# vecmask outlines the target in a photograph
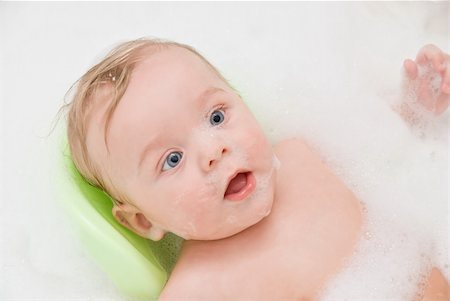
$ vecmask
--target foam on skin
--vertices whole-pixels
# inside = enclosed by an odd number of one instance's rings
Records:
[[[233,136],[222,135],[220,125],[216,127],[202,125],[195,128],[191,131],[193,141],[201,140],[210,142],[211,149],[207,149],[202,155],[204,160],[215,160],[214,164],[209,171],[197,171],[204,174],[205,183],[196,190],[198,207],[190,209],[187,214],[180,206],[189,206],[189,199],[193,197],[180,191],[176,197],[172,210],[178,214],[183,214],[182,218],[188,221],[183,226],[176,234],[188,239],[206,231],[204,227],[200,228],[198,223],[208,212],[209,205],[204,203],[211,203],[211,207],[217,206],[217,202],[221,202],[224,207],[231,206],[231,208],[239,204],[224,199],[224,194],[228,184],[228,180],[232,173],[240,169],[253,172],[256,182],[256,188],[246,200],[241,201],[239,206],[252,206],[251,204],[257,202],[261,199],[268,195],[268,191],[271,186],[269,182],[273,177],[273,173],[278,167],[279,163],[275,157],[272,161],[272,165],[271,169],[263,174],[257,170],[252,170],[256,162],[249,158],[246,150],[240,144],[233,140]],[[185,163],[185,168],[197,168],[197,156],[201,153],[190,153],[188,145],[182,159],[187,160]],[[258,222],[269,214],[271,209],[271,201],[268,205],[256,210],[252,213],[255,223]],[[226,217],[225,223],[232,226],[236,229],[246,225],[242,224],[242,217],[231,215]],[[210,237],[215,237],[217,233],[213,231],[221,231],[222,226],[215,230],[211,229],[207,230]],[[174,226],[177,222],[176,220],[167,226],[176,229]],[[227,151],[221,154],[222,148]]]
[[[322,301],[353,300],[411,300],[423,286],[432,266],[437,266],[449,280],[448,239],[448,127],[449,113],[436,117],[420,108],[424,117],[419,126],[411,128],[390,106],[389,97],[400,97],[402,92],[400,84],[393,95],[382,94],[378,95],[369,94],[362,89],[351,92],[346,100],[331,108],[327,99],[333,97],[325,92],[316,98],[300,100],[301,104],[287,100],[279,110],[284,117],[277,120],[281,124],[279,128],[273,126],[273,140],[278,141],[286,137],[303,136],[311,146],[316,149],[326,163],[346,184],[357,196],[364,206],[366,219],[365,231],[353,256],[347,260],[347,266],[327,284],[320,299]],[[316,120],[318,114],[323,117]]]

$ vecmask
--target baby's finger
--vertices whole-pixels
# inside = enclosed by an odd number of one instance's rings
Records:
[[[436,103],[434,111],[435,115],[439,115],[446,111],[449,106],[450,102],[450,95],[446,94],[441,94]]]
[[[403,64],[403,65],[408,76],[411,80],[412,80],[416,79],[418,74],[418,70],[417,66],[415,62],[409,59],[406,59]]]
[[[443,75],[441,87],[442,92],[446,94],[450,94],[450,67],[448,67]],[[449,65],[450,61],[447,61],[447,65],[448,63]]]
[[[435,70],[441,71],[442,69],[442,65],[444,62],[444,56],[441,50],[433,45],[427,45],[422,48],[419,52],[416,58],[416,62],[422,65],[426,64],[427,62],[431,62]]]

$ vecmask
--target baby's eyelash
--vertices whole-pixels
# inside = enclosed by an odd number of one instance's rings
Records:
[[[209,112],[208,116],[209,115],[211,115],[214,111],[221,110],[225,112],[226,112],[226,108],[225,104],[221,104],[216,106]]]
[[[212,113],[217,110],[223,110],[225,113],[226,109],[225,104],[218,104],[220,105],[216,105],[211,109],[207,109],[204,111],[203,112],[203,118],[208,120]]]
[[[223,111],[225,114],[227,111],[227,106],[226,108],[225,104],[221,104],[217,106],[211,111],[211,113],[215,111]]]

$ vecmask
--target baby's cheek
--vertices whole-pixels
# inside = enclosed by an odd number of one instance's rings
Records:
[[[248,149],[251,153],[252,157],[259,158],[259,160],[267,161],[269,164],[272,159],[273,153],[272,148],[268,139],[265,135],[259,128],[255,126],[250,132],[249,130],[249,136],[246,140],[248,144]]]
[[[180,193],[173,204],[174,214],[172,217],[174,219],[175,227],[185,234],[189,236],[197,234],[204,228],[211,216],[211,207],[213,200],[209,197],[201,194],[201,187],[197,191]]]

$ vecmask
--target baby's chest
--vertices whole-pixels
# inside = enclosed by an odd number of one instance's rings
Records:
[[[280,207],[275,207],[270,217],[265,219],[261,224],[239,237],[212,250],[205,263],[208,268],[209,279],[213,279],[211,283],[211,293],[215,296],[218,292],[230,300],[238,296],[244,299],[271,300],[297,300],[313,298],[326,283],[328,279],[342,267],[343,259],[351,255],[357,237],[358,225],[351,213],[346,208],[337,213],[332,213],[335,209],[325,206],[312,206],[308,209],[304,207],[290,206],[291,211]],[[297,195],[293,190],[289,197]]]
[[[246,245],[236,246],[234,252],[228,252],[222,256],[215,257],[214,263],[209,262],[206,277],[210,291],[209,297],[224,296],[223,300],[300,300],[305,299],[310,300],[319,292],[320,288],[326,284],[327,280],[338,268],[341,262],[342,255],[349,255],[330,244],[326,249],[317,245],[326,245],[327,237],[315,238],[314,245],[297,239],[291,231],[290,236],[274,237],[271,244],[255,242],[253,250]],[[305,237],[309,234],[299,233],[300,237]]]
[[[279,251],[279,248],[271,248],[269,247],[253,253],[237,254],[235,259],[224,258],[217,260],[210,269],[206,278],[210,279],[209,293],[207,291],[205,297],[216,300],[218,296],[221,296],[220,300],[301,300],[307,297],[311,285],[310,280],[316,278],[315,272],[310,272],[308,278],[305,271],[296,259],[300,255],[290,250]]]

